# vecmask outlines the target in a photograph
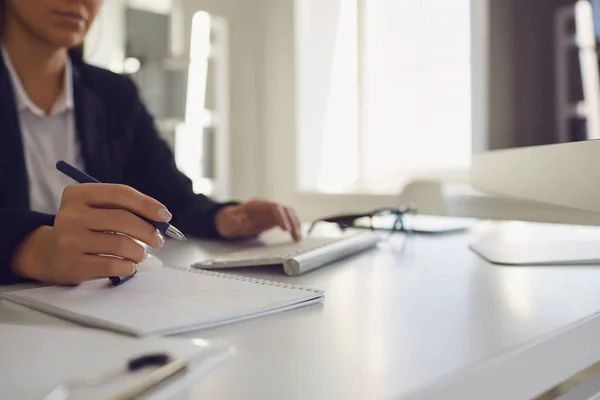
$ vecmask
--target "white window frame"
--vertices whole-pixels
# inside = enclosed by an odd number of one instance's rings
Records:
[[[402,188],[395,194],[374,194],[356,193],[330,194],[300,189],[299,160],[301,144],[299,140],[302,109],[297,97],[303,91],[298,80],[293,83],[294,76],[298,77],[301,59],[298,55],[299,26],[298,21],[302,0],[297,0],[292,4],[273,0],[265,10],[266,36],[264,44],[267,60],[264,72],[263,140],[260,151],[263,155],[260,169],[262,176],[258,192],[260,196],[264,196],[296,208],[302,218],[308,220],[332,214],[400,205]],[[479,152],[488,149],[489,117],[489,32],[489,0],[471,0],[472,119],[472,152]],[[435,178],[443,182],[451,182],[457,179],[442,176]],[[465,181],[469,171],[464,171]]]
[[[488,81],[489,13],[489,0],[471,0],[471,57],[472,91],[472,146],[473,152],[480,152],[488,149],[488,105],[489,85]],[[358,58],[357,62],[358,70],[359,111],[359,138],[358,155],[359,171],[358,182],[365,182],[364,171],[365,156],[364,152],[366,140],[364,114],[365,106],[363,102],[367,100],[361,92],[365,84],[365,66],[363,62],[366,49],[364,43],[366,36],[366,9],[368,0],[357,0],[358,8]],[[457,170],[439,171],[432,175],[428,175],[423,179],[437,180],[450,183],[467,183],[469,171],[465,170]],[[369,193],[359,190],[340,193],[339,196],[351,196],[355,195],[381,197],[390,197],[384,194]],[[298,189],[300,194],[315,196],[332,196],[329,194],[317,191]]]
[[[478,125],[479,129],[476,134],[475,123],[487,125],[487,114],[475,107],[481,107],[487,109],[483,100],[487,100],[487,92],[481,92],[483,85],[487,85],[487,74],[482,76],[487,70],[487,55],[487,50],[489,46],[488,21],[489,0],[471,0],[470,10],[471,14],[471,65],[472,97],[471,101],[472,143],[472,153],[488,150],[487,134],[480,134],[481,130],[488,129]],[[366,49],[367,9],[368,0],[357,0],[358,6],[357,36],[358,50],[358,78],[359,122],[358,168],[359,174],[357,191],[349,191],[346,195],[359,194],[382,197],[388,196],[385,194],[369,193],[365,190],[368,185],[365,175],[366,157],[364,150],[366,146],[367,127],[365,121],[365,114],[367,98],[362,92],[366,83],[366,67],[364,62]],[[434,180],[444,184],[450,184],[465,185],[469,183],[469,169],[449,169],[439,170],[430,174],[422,174],[418,180]],[[474,117],[476,111],[481,112],[478,117]],[[475,68],[479,69],[478,74],[474,74]],[[476,31],[475,23],[479,24]],[[479,80],[485,78],[485,83]],[[399,195],[402,189],[398,187]],[[477,54],[480,58],[475,60]]]

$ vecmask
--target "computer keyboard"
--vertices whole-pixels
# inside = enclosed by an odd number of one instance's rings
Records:
[[[373,232],[363,232],[342,237],[308,237],[297,243],[286,243],[271,245],[266,245],[233,252],[214,259],[197,263],[192,267],[204,269],[218,269],[274,265],[282,265],[285,273],[291,276],[296,276],[328,264],[339,259],[353,255],[376,246],[382,236]]]

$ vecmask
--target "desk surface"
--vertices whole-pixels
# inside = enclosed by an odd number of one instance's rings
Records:
[[[272,399],[394,398],[427,399],[439,398],[442,393],[445,399],[481,398],[494,399],[529,398],[564,380],[600,359],[600,349],[595,344],[600,334],[600,267],[503,267],[487,264],[468,250],[469,234],[456,234],[451,236],[405,238],[399,235],[372,251],[298,277],[287,277],[278,269],[237,270],[245,275],[325,289],[326,297],[324,304],[203,331],[184,336],[223,340],[237,346],[237,355],[213,372],[192,390],[193,398],[228,399]],[[227,247],[198,242],[179,243],[170,241],[166,247],[154,253],[167,264],[186,265],[209,256],[207,250]],[[0,302],[0,320],[11,323],[68,324],[16,305]]]

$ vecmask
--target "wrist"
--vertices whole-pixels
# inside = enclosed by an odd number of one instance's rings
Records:
[[[38,228],[28,235],[21,243],[14,253],[11,262],[11,268],[14,274],[20,277],[42,281],[50,281],[51,279],[47,271],[46,263],[49,258],[48,249],[53,232],[53,228],[48,226],[43,226]]]
[[[218,209],[214,216],[214,222],[215,228],[217,235],[223,238],[228,238],[226,226],[226,222],[225,222],[228,217],[228,213],[229,213],[231,208],[236,207],[232,205],[227,205]]]

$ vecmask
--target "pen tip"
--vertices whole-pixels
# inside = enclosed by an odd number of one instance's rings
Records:
[[[170,227],[166,230],[165,234],[174,239],[179,240],[187,240],[184,234],[181,232],[176,228],[172,226],[168,226]]]

